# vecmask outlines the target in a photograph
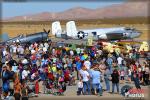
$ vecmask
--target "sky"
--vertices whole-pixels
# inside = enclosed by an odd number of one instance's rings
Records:
[[[112,5],[115,4],[119,4],[124,2],[120,0],[116,1],[112,1],[114,0],[106,2],[102,1],[101,2],[97,1],[90,2],[80,1],[70,1],[72,2],[66,1],[67,2],[59,1],[53,1],[47,2],[49,1],[45,2],[3,2],[2,5],[2,18],[7,18],[16,16],[25,15],[34,14],[44,12],[59,12],[75,7],[82,7],[94,9],[96,8],[100,8]]]

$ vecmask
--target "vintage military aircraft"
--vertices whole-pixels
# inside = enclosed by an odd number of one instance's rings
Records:
[[[81,39],[85,40],[88,39],[90,33],[91,35],[92,33],[93,40],[101,40],[99,39],[106,40],[115,40],[132,39],[137,37],[142,33],[138,31],[133,28],[124,27],[120,27],[106,28],[93,29],[83,30],[77,30],[76,25],[74,21],[70,21],[66,23],[66,32],[64,33],[63,34],[62,29],[59,21],[55,22],[52,23],[52,28],[53,32],[52,30],[53,35],[54,35],[59,38],[72,39]]]
[[[48,35],[50,31],[51,30],[46,31],[47,30],[43,29],[45,31],[41,32],[35,33],[34,34],[24,35],[20,35],[16,37],[10,39],[4,40],[2,39],[1,45],[2,44],[7,44],[15,42],[24,43],[31,43],[40,41],[44,41],[44,40],[48,39]]]

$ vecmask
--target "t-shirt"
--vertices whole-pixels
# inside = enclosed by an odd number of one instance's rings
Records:
[[[101,73],[98,71],[93,70],[91,74],[93,75],[91,75],[92,77],[92,83],[95,84],[100,83],[100,77]]]
[[[77,48],[76,51],[78,55],[80,52],[80,48]]]
[[[72,57],[74,54],[74,53],[71,49],[70,54]]]
[[[87,82],[89,80],[88,76],[89,78],[89,73],[87,71],[81,70],[80,69],[80,73],[83,79],[83,82]]]
[[[125,72],[123,71],[122,70],[120,76],[125,76]]]
[[[124,60],[120,57],[118,57],[117,60],[119,65],[123,64],[122,63],[122,60]]]
[[[76,66],[77,70],[80,70],[82,65],[81,62],[76,62]]]
[[[12,71],[17,72],[18,66],[12,66]]]
[[[83,88],[83,82],[81,82],[79,81],[77,85],[78,85],[78,88]]]
[[[89,70],[91,66],[91,62],[89,61],[85,61],[84,63],[85,67]]]
[[[23,70],[22,75],[22,79],[24,79],[28,76],[29,72],[25,70]]]

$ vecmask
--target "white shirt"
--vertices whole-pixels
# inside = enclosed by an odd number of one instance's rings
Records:
[[[17,47],[15,45],[13,48],[13,53],[16,53],[17,49]]]
[[[72,55],[73,57],[74,53],[71,49],[70,54],[71,55]]]
[[[131,70],[129,69],[128,71],[128,75],[131,75]]]
[[[28,76],[29,72],[25,70],[23,70],[22,75],[22,79],[24,79]]]
[[[89,78],[89,73],[87,71],[81,70],[80,69],[80,73],[83,78],[83,82],[87,82],[89,80],[88,76]]]
[[[118,57],[117,60],[119,65],[123,64],[122,63],[122,60],[124,60],[120,57]]]
[[[36,76],[34,72],[31,76],[32,81]]]
[[[7,51],[5,49],[3,52],[3,56],[6,56],[7,55]]]
[[[91,62],[89,61],[85,61],[84,64],[88,71],[91,67]]]
[[[45,47],[43,47],[43,51],[46,52],[47,52],[47,48]]]
[[[81,82],[79,81],[77,85],[79,89],[80,88],[83,88],[83,82]]]
[[[80,48],[77,48],[76,51],[78,55],[80,52]]]
[[[44,43],[44,45],[47,49],[49,47],[48,43]]]

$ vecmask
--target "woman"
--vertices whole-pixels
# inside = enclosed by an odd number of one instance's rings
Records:
[[[116,68],[111,75],[112,79],[112,93],[114,93],[114,88],[116,84],[117,89],[117,93],[119,93],[119,74]]]
[[[14,94],[15,100],[20,100],[21,94],[21,84],[19,80],[17,73],[16,76],[15,74],[16,78],[14,84]]]

